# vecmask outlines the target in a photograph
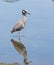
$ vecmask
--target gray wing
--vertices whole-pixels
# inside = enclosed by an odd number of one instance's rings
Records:
[[[26,18],[24,16],[21,20],[20,18],[20,21],[15,24],[11,32],[12,33],[16,31],[19,31],[24,28],[25,22],[26,22]]]
[[[20,31],[23,27],[22,22],[19,22],[15,24],[11,32],[12,33],[16,31]]]

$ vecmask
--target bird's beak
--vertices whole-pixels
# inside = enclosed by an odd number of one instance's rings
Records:
[[[32,15],[28,12],[27,10],[27,14]]]
[[[27,14],[31,15],[28,11]]]

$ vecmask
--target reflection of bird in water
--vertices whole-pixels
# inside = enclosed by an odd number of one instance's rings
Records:
[[[19,53],[23,55],[24,59],[24,64],[27,65],[32,61],[27,61],[27,52],[25,47],[22,43],[22,42],[15,41],[14,39],[11,39],[12,44],[13,42],[14,47]]]
[[[14,47],[19,53],[23,55],[25,61],[26,59],[27,61],[27,52],[25,46],[20,42],[14,41],[16,40],[11,39],[12,44],[13,42]]]
[[[24,60],[24,64],[27,65],[29,65],[29,63],[33,62],[31,61]]]
[[[24,27],[27,20],[26,14],[31,14],[26,10],[22,10],[22,14],[23,16],[21,20],[20,18],[20,21],[16,23],[12,30],[11,29],[11,33],[18,31],[19,37],[20,39],[20,32]]]
[[[54,3],[54,0],[52,0],[53,1]]]

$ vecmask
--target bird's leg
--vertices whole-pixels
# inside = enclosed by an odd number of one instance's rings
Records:
[[[19,40],[20,42],[20,31],[18,31]]]

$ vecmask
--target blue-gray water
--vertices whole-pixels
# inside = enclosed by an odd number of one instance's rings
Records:
[[[21,54],[17,52],[13,45],[11,41],[11,39],[13,39],[17,41],[18,41],[18,34],[17,32],[12,34],[10,32],[15,23],[22,17],[21,12],[22,9],[28,9],[31,14],[30,17],[28,14],[27,16],[28,20],[27,18],[27,23],[24,29],[24,30],[21,31],[21,40],[25,47],[27,52],[28,57],[28,61],[32,61],[33,62],[28,65],[54,65],[54,2],[51,1],[53,0],[23,0],[12,2],[13,3],[7,2],[0,0],[0,62],[9,63],[17,62],[21,65],[24,65],[23,58],[23,56]]]

